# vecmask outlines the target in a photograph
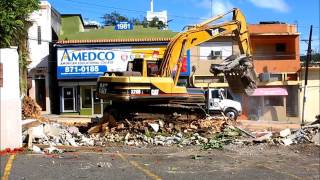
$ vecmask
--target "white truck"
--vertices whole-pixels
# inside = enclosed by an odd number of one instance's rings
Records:
[[[221,114],[222,111],[226,117],[235,120],[240,116],[242,112],[242,108],[240,102],[233,100],[233,98],[231,94],[223,89],[207,88],[209,89],[204,90],[197,88],[188,88],[188,93],[194,97],[204,96],[205,98],[203,103],[199,102],[197,103],[199,104],[201,103],[202,108],[209,114]]]

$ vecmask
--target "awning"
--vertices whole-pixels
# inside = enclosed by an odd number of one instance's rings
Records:
[[[257,88],[251,96],[287,96],[288,94],[287,90],[284,88]]]

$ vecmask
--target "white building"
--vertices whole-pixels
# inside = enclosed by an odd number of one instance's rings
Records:
[[[147,17],[146,17],[148,21],[152,21],[153,18],[156,17],[165,24],[167,25],[168,20],[167,17],[167,12],[166,10],[158,12],[154,12],[153,4],[153,0],[150,0],[150,11],[147,11]]]
[[[57,36],[60,30],[60,14],[53,8],[52,8],[50,3],[46,1],[41,1],[39,11],[34,12],[30,15],[29,20],[32,24],[28,31],[28,40],[29,60],[30,64],[28,66],[28,89],[29,96],[36,100],[36,101],[41,107],[44,113],[51,113],[50,106],[49,92],[50,80],[49,76],[50,72],[49,63],[51,58],[50,55],[50,47],[53,40],[57,40]]]

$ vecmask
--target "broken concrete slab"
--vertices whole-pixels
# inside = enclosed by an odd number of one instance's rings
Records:
[[[78,134],[79,132],[79,128],[78,128],[74,126],[70,126],[72,127],[68,127],[67,129],[69,133],[74,134]]]
[[[256,142],[265,142],[271,140],[272,134],[273,136],[272,132],[266,132],[265,134],[261,136],[254,139],[253,141]]]
[[[149,125],[153,130],[154,132],[158,132],[159,130],[160,125],[156,123],[149,123]]]
[[[32,136],[34,138],[45,138],[46,136],[44,133],[44,129],[43,125],[39,125],[39,126],[29,128],[28,130],[28,134]]]
[[[313,136],[312,140],[315,145],[320,145],[320,132],[318,132]]]
[[[59,136],[61,132],[61,128],[59,126],[61,125],[57,124],[45,124],[43,128],[43,132],[48,136],[53,137]]]
[[[64,151],[53,146],[49,146],[49,147],[44,149],[44,152],[51,154],[52,153],[63,153]]]
[[[31,145],[33,146],[29,149],[33,152],[39,154],[44,154],[44,153],[41,149],[41,148],[35,145]]]
[[[283,145],[287,146],[292,144],[294,142],[290,139],[284,139],[286,138],[282,139],[281,138],[281,143],[282,141]]]
[[[291,130],[288,128],[286,129],[285,129],[281,131],[280,132],[280,137],[284,137],[282,138],[289,136],[291,134]]]

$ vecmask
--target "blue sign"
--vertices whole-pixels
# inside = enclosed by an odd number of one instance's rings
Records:
[[[96,78],[102,75],[103,75],[103,73],[107,71],[107,66],[104,66],[98,65],[96,66],[67,66],[57,67],[57,78],[60,79],[70,79],[71,77],[74,78],[80,78],[87,77]]]
[[[127,49],[123,48],[124,49],[94,49],[67,48],[63,49],[58,49],[57,58],[57,79],[68,79],[91,78],[96,78],[104,74],[105,72],[126,71],[128,62],[131,56],[131,52]]]
[[[117,23],[115,26],[115,30],[133,30],[133,24],[125,21],[124,21]]]

